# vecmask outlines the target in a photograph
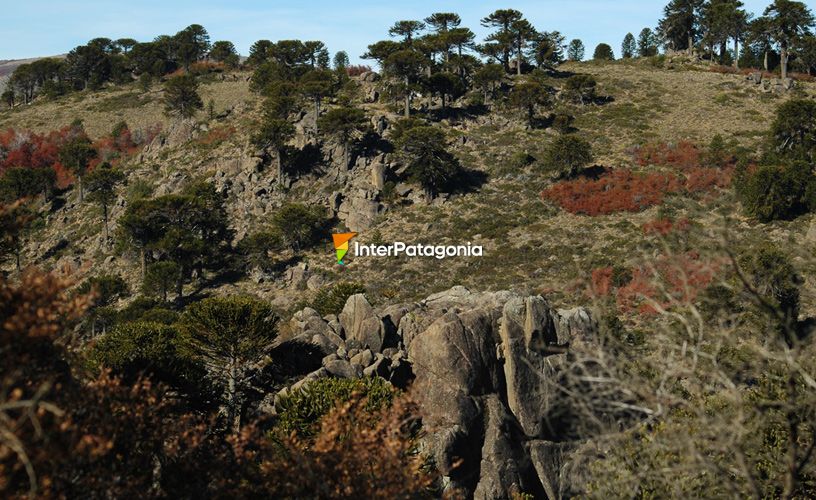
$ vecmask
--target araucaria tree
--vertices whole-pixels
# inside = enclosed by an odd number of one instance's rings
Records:
[[[641,57],[649,57],[657,55],[658,47],[658,42],[654,33],[649,27],[642,29],[639,34],[637,42],[638,56]]]
[[[600,60],[611,61],[615,60],[614,53],[610,45],[604,43],[600,43],[595,49],[593,56],[593,60]]]
[[[699,34],[700,20],[700,12],[705,0],[671,0],[664,10],[664,17],[659,21],[658,29],[662,38],[670,48],[676,51],[685,50],[690,54],[693,49]]]
[[[512,25],[522,19],[522,13],[513,9],[499,9],[481,20],[482,26],[496,29],[486,39],[488,46],[492,46],[495,50],[506,71],[510,71],[510,56],[514,48],[516,39]]]
[[[789,52],[799,38],[806,34],[814,24],[814,16],[804,3],[790,0],[776,0],[764,11],[768,21],[768,31],[773,42],[777,44],[780,50],[781,66],[781,78],[787,78]]]
[[[125,178],[124,173],[110,165],[106,162],[96,167],[91,173],[87,175],[86,182],[89,201],[96,203],[102,207],[106,241],[110,241],[109,224],[109,208],[116,199],[116,188]]]
[[[536,107],[550,105],[550,96],[547,87],[535,80],[528,81],[519,83],[514,87],[509,96],[509,103],[523,112],[529,126],[533,128],[535,120]]]
[[[283,185],[283,149],[290,140],[294,137],[295,129],[278,107],[274,103],[267,104],[260,126],[252,138],[253,144],[264,150],[273,150],[277,166],[277,181],[278,185]]]
[[[447,151],[444,132],[431,126],[417,126],[406,131],[402,134],[397,142],[402,156],[408,165],[407,171],[410,177],[424,188],[430,199],[443,190],[451,188],[455,179],[460,175],[462,169],[456,157]]]
[[[637,48],[635,39],[633,33],[627,33],[622,43],[621,50],[621,57],[625,59],[631,58],[636,55]]]
[[[70,140],[63,145],[59,152],[59,156],[60,162],[72,172],[77,177],[79,190],[79,197],[80,201],[84,201],[83,178],[88,168],[90,161],[98,155],[89,138],[82,133],[82,134]]]
[[[579,61],[583,60],[585,52],[585,47],[583,43],[580,39],[573,39],[569,44],[567,51],[567,58],[571,61]]]
[[[184,118],[190,118],[194,116],[197,110],[203,109],[203,102],[198,92],[198,83],[193,75],[181,75],[172,78],[167,81],[164,88],[165,92],[164,98],[165,112],[170,115],[174,115]]]
[[[368,128],[369,124],[365,114],[361,109],[343,106],[329,110],[319,121],[321,127],[325,133],[335,138],[343,149],[344,166],[348,168],[350,158],[351,142],[355,136]]]
[[[209,374],[224,386],[224,398],[225,412],[230,429],[236,433],[240,430],[244,397],[248,389],[249,373],[253,364],[261,360],[271,347],[277,335],[277,317],[268,303],[246,297],[212,297],[190,305],[183,314],[178,324],[183,345],[193,356],[207,367]]]

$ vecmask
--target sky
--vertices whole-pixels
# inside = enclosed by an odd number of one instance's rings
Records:
[[[479,41],[489,32],[478,23],[481,18],[499,8],[517,8],[540,31],[559,31],[568,39],[579,38],[585,43],[588,57],[599,42],[609,43],[618,56],[623,38],[628,31],[636,36],[643,27],[655,27],[667,0],[586,0],[444,1],[410,0],[401,2],[324,0],[234,0],[230,1],[196,0],[65,1],[41,0],[34,2],[0,0],[3,5],[0,20],[0,59],[19,59],[61,54],[96,37],[121,38],[125,37],[148,41],[161,34],[173,34],[192,23],[202,24],[208,31],[212,40],[231,40],[242,55],[247,55],[251,44],[258,39],[298,39],[323,41],[332,53],[345,49],[353,63],[371,63],[360,58],[369,43],[388,38],[387,30],[396,20],[421,19],[434,12],[457,12],[462,18],[462,25],[473,29]],[[748,11],[760,15],[771,0],[744,0]],[[816,0],[805,1],[812,10],[816,10]]]

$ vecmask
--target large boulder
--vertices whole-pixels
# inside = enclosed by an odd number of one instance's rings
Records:
[[[355,340],[368,347],[375,352],[380,352],[383,347],[383,342],[385,338],[385,329],[380,318],[375,315],[374,310],[363,294],[357,294],[350,296],[338,318],[345,334],[346,340]]]

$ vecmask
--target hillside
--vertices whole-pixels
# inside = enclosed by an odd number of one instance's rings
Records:
[[[813,493],[814,345],[816,309],[816,190],[807,133],[801,157],[789,158],[769,132],[790,114],[812,128],[812,115],[796,113],[816,100],[816,81],[732,69],[675,53],[613,61],[568,62],[511,73],[498,64],[496,81],[478,86],[476,77],[442,70],[405,91],[389,72],[316,69],[305,60],[286,69],[276,61],[231,66],[204,60],[164,75],[41,96],[0,111],[0,157],[6,197],[30,189],[25,201],[0,206],[24,222],[0,218],[21,251],[1,264],[0,297],[8,300],[7,347],[17,366],[9,379],[61,384],[56,404],[80,410],[55,448],[61,458],[90,452],[94,459],[63,473],[45,451],[30,460],[47,471],[42,493],[77,497],[89,490],[117,498],[142,489],[157,497],[228,496],[406,498],[461,496],[472,498],[776,497],[787,487],[791,498]],[[481,246],[483,255],[411,258],[338,253],[331,235],[353,232],[359,245]],[[0,466],[17,489],[29,483],[26,468],[0,454]],[[424,91],[443,72],[454,90]],[[96,482],[121,466],[122,485]],[[324,70],[332,92],[307,79]],[[20,440],[42,443],[33,423]],[[21,177],[44,169],[55,177]]]
[[[455,138],[452,146],[466,168],[475,171],[483,183],[470,192],[428,202],[413,197],[361,204],[357,210],[373,210],[375,215],[348,227],[360,232],[359,241],[368,243],[375,234],[387,242],[401,237],[409,242],[480,243],[486,248],[486,259],[410,260],[370,259],[339,269],[333,264],[330,240],[301,256],[309,271],[294,284],[278,278],[258,284],[247,278],[227,285],[230,291],[250,292],[287,307],[306,299],[312,291],[301,288],[311,275],[320,283],[348,280],[368,283],[375,302],[414,300],[459,284],[482,291],[512,288],[561,295],[603,262],[635,264],[645,241],[642,226],[664,214],[714,228],[727,218],[740,225],[739,238],[768,233],[766,225],[756,225],[742,215],[735,199],[728,192],[704,201],[675,196],[665,205],[640,212],[594,217],[568,214],[542,202],[539,193],[552,182],[547,176],[536,175],[534,166],[516,169],[514,155],[522,151],[538,159],[555,134],[552,129],[529,130],[507,110],[466,120],[444,120],[438,125]],[[91,138],[103,137],[122,119],[135,131],[160,125],[163,144],[153,143],[126,164],[129,182],[146,181],[160,192],[172,192],[192,178],[229,176],[242,187],[233,186],[226,200],[237,242],[285,202],[302,201],[328,206],[333,192],[355,197],[352,186],[369,191],[369,198],[378,196],[369,171],[372,158],[361,158],[344,179],[318,174],[296,179],[286,191],[275,189],[272,168],[253,173],[258,161],[248,140],[260,115],[261,99],[248,89],[248,72],[210,80],[200,88],[203,102],[213,102],[218,117],[191,127],[163,115],[160,88],[154,86],[147,93],[130,86],[80,94],[21,108],[0,115],[0,127],[47,133],[81,119]],[[633,149],[640,144],[690,141],[704,147],[719,133],[751,148],[767,132],[777,106],[789,96],[763,92],[741,75],[713,73],[704,68],[669,71],[644,64],[569,63],[560,70],[596,76],[599,95],[613,97],[609,104],[572,108],[578,133],[592,144],[597,165],[614,168],[634,166]],[[137,287],[137,263],[126,258],[107,259],[102,243],[101,223],[93,206],[75,207],[70,200],[26,248],[25,260],[59,267],[55,258],[42,262],[41,256],[62,238],[69,242],[59,255],[78,269],[125,273]],[[803,237],[809,228],[809,216],[781,224],[769,233],[776,242]],[[400,118],[377,102],[362,105],[373,122]],[[113,224],[122,212],[123,197],[110,212]],[[803,83],[798,91],[809,96],[816,92],[814,84]],[[570,303],[582,300],[581,292],[562,298]],[[546,83],[560,85],[558,77]]]

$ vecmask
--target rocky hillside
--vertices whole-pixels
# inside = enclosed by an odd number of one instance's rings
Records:
[[[127,179],[108,211],[114,234],[138,192],[147,198],[179,193],[199,179],[212,184],[224,203],[236,260],[243,241],[270,224],[283,207],[294,202],[317,208],[331,221],[321,244],[303,250],[292,248],[266,255],[270,266],[225,266],[222,272],[197,272],[183,289],[178,307],[209,296],[252,295],[272,304],[281,319],[278,343],[309,347],[298,373],[283,380],[269,375],[274,369],[270,358],[252,367],[255,394],[247,404],[255,415],[277,416],[280,401],[319,379],[378,376],[409,392],[421,409],[423,429],[419,449],[440,474],[440,486],[477,498],[556,498],[607,491],[571,470],[572,453],[590,446],[591,437],[582,426],[587,415],[574,404],[585,385],[622,382],[603,371],[617,362],[653,385],[662,398],[646,409],[633,403],[644,394],[626,387],[596,427],[621,429],[637,415],[645,422],[669,404],[710,394],[683,373],[660,381],[656,359],[672,358],[685,367],[697,338],[696,324],[713,316],[694,310],[693,321],[670,308],[699,303],[722,278],[730,262],[769,242],[785,247],[800,270],[798,314],[804,319],[816,315],[816,287],[811,256],[816,249],[814,214],[764,224],[746,215],[731,185],[738,153],[758,156],[778,106],[794,98],[814,99],[816,83],[781,81],[761,75],[712,71],[708,65],[646,59],[621,62],[567,63],[539,78],[553,91],[541,125],[532,126],[518,109],[502,99],[474,106],[463,97],[446,108],[436,97],[416,96],[422,118],[445,134],[446,145],[465,171],[456,188],[433,196],[412,180],[392,138],[400,126],[400,110],[389,101],[379,75],[370,71],[356,77],[355,103],[364,110],[371,132],[348,156],[344,144],[313,137],[314,110],[307,106],[297,114],[291,147],[299,165],[279,179],[273,156],[251,141],[264,112],[262,97],[250,90],[251,73],[239,70],[206,74],[199,89],[205,108],[192,119],[169,118],[163,110],[164,89],[156,83],[144,90],[136,83],[74,93],[0,112],[0,129],[44,136],[80,120],[91,139],[105,140],[120,121],[144,141],[116,158]],[[52,199],[36,201],[43,220],[26,236],[22,263],[70,272],[77,284],[102,275],[120,275],[132,293],[116,297],[108,306],[119,311],[138,303],[143,274],[138,253],[107,238],[99,206],[83,201],[70,177]],[[354,241],[363,244],[399,241],[440,245],[476,244],[484,247],[483,257],[424,259],[349,256],[344,266],[337,265],[331,232],[359,232]],[[577,174],[557,176],[545,166],[549,146],[565,135],[580,137],[591,145],[593,160]],[[609,347],[612,338],[626,348],[587,363],[575,386],[564,385],[583,349]],[[596,98],[584,104],[569,99],[566,81],[577,74],[597,79]],[[320,310],[327,291],[349,283],[362,286],[334,311]],[[105,337],[105,318],[76,333],[77,352]],[[657,332],[675,328],[678,346],[658,342]],[[502,86],[509,93],[524,80],[508,77]],[[555,124],[558,115],[571,117],[559,131]],[[323,116],[340,103],[335,99],[321,110]],[[746,250],[736,258],[723,249]],[[15,274],[12,261],[2,271]]]

